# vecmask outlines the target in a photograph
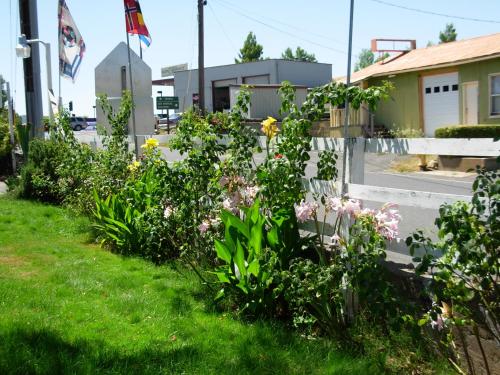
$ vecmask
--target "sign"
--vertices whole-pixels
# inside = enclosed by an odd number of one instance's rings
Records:
[[[166,109],[167,110],[172,109],[176,110],[179,109],[179,98],[176,96],[160,96],[156,98],[156,106],[158,110],[162,110]]]
[[[192,104],[194,105],[198,105],[199,103],[199,94],[197,93],[193,93],[192,96]]]
[[[186,63],[182,64],[181,64],[165,67],[161,68],[161,76],[162,78],[169,77],[174,75],[174,72],[186,70],[188,69],[188,64]]]

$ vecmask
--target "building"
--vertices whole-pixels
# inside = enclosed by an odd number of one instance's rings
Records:
[[[111,105],[115,111],[119,108],[121,101],[121,95],[124,90],[130,90],[130,77],[128,69],[128,47],[124,42],[120,42],[95,68],[95,95],[106,94]],[[152,85],[152,75],[151,68],[132,50],[130,49],[133,81],[136,127],[136,135],[150,135],[154,132],[155,122],[153,112]],[[96,109],[97,123],[103,125],[109,129],[110,126],[107,118],[104,114],[99,103],[96,103]],[[130,118],[128,127],[130,135],[132,129],[132,121]]]
[[[380,85],[385,81],[391,82],[395,88],[391,94],[392,99],[380,103],[375,114],[375,124],[391,129],[402,129],[421,130],[427,137],[433,137],[436,129],[447,125],[470,124],[500,124],[500,33],[412,50],[388,58],[352,74],[352,83],[367,87]]]
[[[308,88],[316,87],[331,82],[332,72],[331,64],[314,63],[274,59],[268,59],[254,62],[235,64],[205,68],[205,108],[210,112],[229,110],[231,106],[231,86],[244,84],[260,86],[259,92],[265,92],[264,85],[272,85],[268,88],[274,88],[274,93],[276,97],[277,85],[288,80],[291,84]],[[180,111],[184,111],[193,105],[193,98],[196,103],[198,95],[198,70],[174,71],[174,95],[179,97],[180,105]]]

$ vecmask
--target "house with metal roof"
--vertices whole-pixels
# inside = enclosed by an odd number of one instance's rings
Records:
[[[352,83],[367,87],[379,85],[384,81],[389,81],[395,86],[391,94],[392,98],[380,104],[374,116],[375,125],[382,125],[389,129],[404,129],[421,130],[427,137],[433,137],[436,129],[448,125],[471,124],[500,124],[500,33],[401,52],[354,73],[352,77]]]

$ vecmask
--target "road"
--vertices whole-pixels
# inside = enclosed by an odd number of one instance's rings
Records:
[[[365,184],[369,185],[394,188],[471,196],[472,192],[471,188],[475,176],[471,174],[464,174],[456,176],[450,174],[435,172],[395,173],[388,170],[391,162],[400,157],[390,154],[365,154]],[[438,210],[426,209],[419,209],[412,207],[400,207],[400,212],[403,218],[400,227],[400,237],[403,241],[410,234],[417,229],[422,229],[433,238],[436,232],[434,222],[438,214]],[[306,173],[306,178],[316,177],[318,156],[318,152],[310,152],[311,158],[307,164]],[[165,158],[171,162],[183,158],[177,151],[171,151],[167,148],[160,147]],[[88,142],[97,138],[94,131],[83,131],[76,135],[81,141]],[[405,246],[401,243],[392,245],[392,250],[398,253],[406,253]],[[363,206],[371,208],[378,208],[384,203],[368,201],[364,201]],[[254,154],[254,160],[258,163],[264,161],[265,154]],[[409,257],[401,257],[400,262],[408,262]],[[340,169],[342,165],[341,157],[336,164]]]

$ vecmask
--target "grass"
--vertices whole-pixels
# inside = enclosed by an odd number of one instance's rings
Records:
[[[200,283],[192,273],[170,266],[157,267],[141,259],[125,258],[104,251],[90,241],[87,221],[59,208],[2,197],[0,201],[0,374],[278,374],[375,374],[383,372],[383,359],[357,356],[341,351],[334,342],[326,340],[306,340],[277,323],[265,322],[245,323],[215,311],[207,301]]]

